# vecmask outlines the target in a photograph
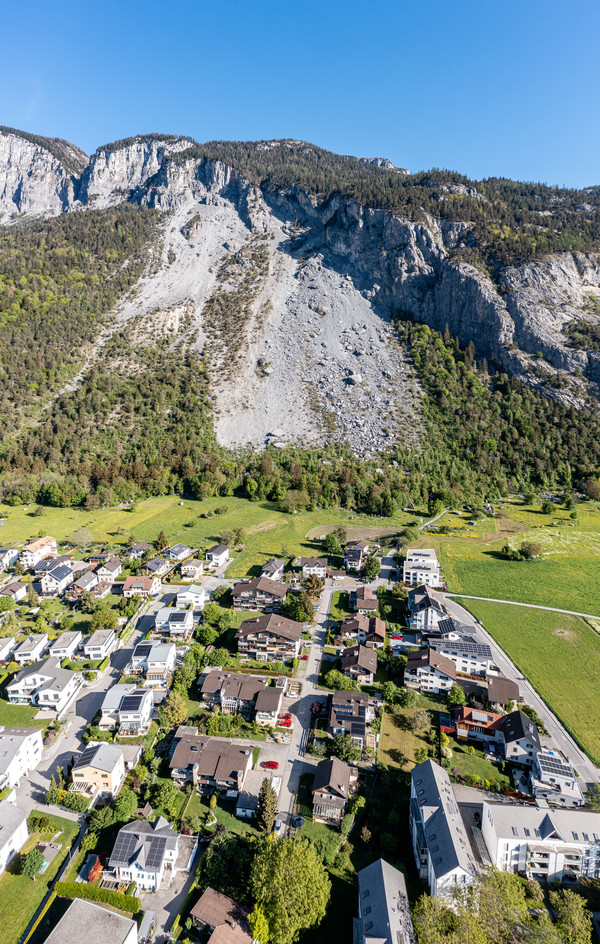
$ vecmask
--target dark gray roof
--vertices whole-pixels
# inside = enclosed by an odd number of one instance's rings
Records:
[[[72,944],[83,936],[87,944],[122,944],[126,941],[136,924],[132,919],[108,910],[97,904],[77,898],[70,903],[66,912],[45,940],[45,944]]]
[[[341,660],[342,671],[357,666],[368,672],[373,673],[377,672],[377,656],[373,650],[361,645],[347,648],[346,654]]]
[[[475,865],[466,831],[447,772],[430,759],[412,769],[411,776],[412,786],[415,796],[411,796],[411,805],[414,819],[421,829],[421,842],[427,846],[432,868],[438,879],[457,868],[461,868],[471,875],[475,875]]]
[[[446,655],[454,655],[460,658],[474,658],[493,662],[493,655],[490,645],[477,643],[470,639],[452,640],[437,640],[433,639],[429,641],[429,645],[439,651]]]
[[[536,727],[529,717],[520,710],[516,710],[505,717],[503,721],[502,728],[505,742],[510,743],[524,738],[528,740],[540,751],[541,745],[538,732]]]
[[[92,766],[100,770],[111,772],[115,767],[122,755],[122,751],[119,746],[103,742],[98,744],[88,745],[77,760],[73,768],[75,770],[79,769],[83,767]]]
[[[220,555],[229,549],[228,545],[224,544],[219,544],[210,548],[206,553],[211,554]]]
[[[355,922],[355,944],[367,944],[372,941],[381,944],[414,944],[415,936],[408,900],[405,880],[403,874],[384,860],[380,859],[358,872],[359,904],[361,916]]]
[[[72,575],[72,570],[68,565],[64,564],[60,564],[58,567],[54,568],[49,572],[49,576],[51,576],[59,582]]]
[[[327,788],[337,794],[345,800],[349,798],[349,791],[351,770],[349,766],[336,757],[333,757],[329,759],[321,761],[317,766],[315,773],[312,792],[321,791]]]
[[[136,862],[147,871],[160,871],[167,849],[173,850],[177,847],[178,835],[163,817],[159,817],[153,824],[145,821],[139,822],[133,822],[126,825],[119,831],[109,862],[110,867],[126,867]]]

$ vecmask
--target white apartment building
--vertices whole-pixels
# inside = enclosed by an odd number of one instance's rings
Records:
[[[39,660],[48,645],[48,636],[45,632],[44,634],[35,634],[31,635],[15,649],[11,658],[16,662],[23,665],[27,663]]]
[[[408,549],[406,555],[403,571],[403,583],[413,586],[425,585],[434,588],[443,586],[441,575],[440,566],[434,549]]]
[[[114,629],[103,629],[95,631],[84,643],[83,649],[86,658],[92,661],[102,660],[111,653],[115,647],[117,640],[116,634]]]
[[[63,593],[73,582],[74,578],[72,569],[68,564],[62,563],[43,574],[40,580],[42,591],[45,595],[52,596],[57,596]]]
[[[11,861],[24,845],[28,837],[27,814],[6,799],[0,803],[0,875],[4,872]]]
[[[532,793],[536,798],[545,800],[550,803],[568,807],[577,807],[583,805],[584,799],[582,791],[576,778],[575,772],[571,764],[555,751],[551,750],[545,750],[536,753],[531,774],[530,782]]]
[[[193,584],[181,590],[177,593],[176,600],[176,607],[180,609],[187,609],[191,607],[195,610],[203,610],[206,602],[206,592],[203,586]]]
[[[482,812],[482,835],[492,864],[502,870],[523,873],[529,877],[547,882],[558,881],[566,885],[575,883],[583,876],[596,879],[600,878],[600,813],[577,810],[547,809],[534,806],[483,802]]]
[[[448,610],[440,594],[425,585],[422,585],[408,591],[408,611],[409,615],[408,624],[411,629],[425,633],[435,631],[440,621],[448,617]]]
[[[57,541],[53,537],[45,536],[26,545],[21,552],[20,556],[21,562],[26,569],[31,569],[43,559],[57,552]]]
[[[498,669],[495,663],[490,645],[475,642],[472,638],[467,636],[460,639],[429,639],[429,646],[449,659],[454,662],[457,672],[462,674],[475,675],[485,678],[491,674],[498,674]]]
[[[59,661],[50,657],[31,665],[20,671],[6,687],[9,704],[28,704],[42,708],[51,708],[58,713],[65,707],[77,689],[78,679],[77,674],[61,667]]]
[[[18,785],[22,777],[27,775],[31,770],[35,769],[41,758],[43,749],[42,730],[24,727],[0,727],[0,792],[6,787],[14,787]]]
[[[49,649],[49,653],[50,657],[62,660],[66,658],[71,659],[75,653],[82,640],[82,635],[80,631],[66,631],[51,642]]]

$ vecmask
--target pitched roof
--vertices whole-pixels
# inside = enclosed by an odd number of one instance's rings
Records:
[[[528,716],[524,714],[521,710],[517,710],[505,716],[502,727],[505,742],[508,743],[524,738],[530,741],[540,751],[541,745],[538,732],[535,725]]]
[[[355,919],[359,931],[358,944],[414,944],[415,938],[404,875],[384,860],[380,859],[358,872],[359,899],[361,903],[362,918]]]
[[[17,685],[22,681],[32,675],[36,674],[45,676],[51,680],[51,687],[60,690],[67,686],[75,676],[72,671],[62,668],[58,659],[54,658],[46,658],[46,659],[38,661],[23,669],[14,676],[12,681],[7,686],[8,690]]]
[[[517,683],[509,679],[502,676],[490,676],[488,679],[488,699],[490,703],[495,704],[507,705],[509,701],[517,701],[519,697],[519,687]]]
[[[102,742],[101,743],[89,744],[79,757],[74,765],[73,770],[91,766],[97,769],[111,772],[115,767],[123,756],[121,748],[115,745]]]
[[[298,641],[301,637],[303,628],[303,624],[292,620],[277,614],[263,614],[263,615],[243,621],[236,633],[236,638],[241,638],[258,633],[268,633],[285,638],[290,641]]]
[[[249,930],[248,919],[248,910],[232,899],[208,886],[189,913],[195,919],[215,930],[208,944],[252,944],[252,937]],[[215,937],[218,929],[219,935]]]
[[[377,617],[369,617],[369,624],[368,635],[377,637],[382,640],[385,640],[385,632],[386,634],[385,622],[381,619]]]
[[[27,819],[27,814],[15,805],[7,800],[2,800],[0,803],[0,850],[9,843],[15,833]]]
[[[267,561],[262,567],[262,573],[275,573],[285,567],[285,561],[282,559],[276,559],[272,558]]]
[[[128,576],[125,580],[123,587],[123,590],[135,589],[150,590],[154,579],[150,576]]]
[[[351,770],[349,766],[336,757],[331,757],[330,759],[324,760],[318,764],[315,772],[312,790],[313,794],[318,791],[329,789],[343,798],[347,800],[349,796],[349,790]]]
[[[250,746],[237,745],[228,740],[196,735],[185,735],[178,740],[170,762],[170,770],[184,770],[197,765],[197,771],[199,775],[219,780],[233,780],[237,779],[238,772],[246,768],[250,754]]]
[[[347,648],[346,654],[341,660],[342,671],[357,666],[368,672],[373,673],[377,672],[377,656],[373,650],[361,645]]]
[[[49,571],[46,576],[51,577],[59,582],[60,582],[67,578],[72,576],[72,570],[67,564],[61,563],[56,567]]]
[[[422,842],[427,846],[433,871],[438,878],[457,868],[461,868],[471,875],[475,875],[475,865],[466,831],[447,772],[430,759],[412,769],[411,779],[415,796],[410,799],[416,821],[423,823]]]
[[[219,556],[225,552],[229,550],[229,546],[225,544],[218,544],[207,550],[207,554],[211,554]]]
[[[454,655],[460,658],[472,658],[484,661],[493,662],[494,659],[491,648],[488,644],[477,643],[470,637],[458,640],[439,640],[433,639],[429,640],[430,647],[434,648],[443,653]]]
[[[264,576],[259,576],[250,580],[240,582],[234,585],[231,592],[234,597],[241,593],[260,592],[264,592],[283,599],[287,593],[287,587],[285,583],[268,578]]]
[[[425,585],[421,585],[408,591],[408,597],[409,605],[413,612],[420,612],[431,607],[437,610],[441,613],[448,613],[443,597],[433,589]]]
[[[456,679],[456,664],[450,659],[433,649],[429,648],[427,649],[422,649],[417,652],[408,654],[407,658],[406,671],[415,672],[420,668],[429,668],[436,669],[452,679]]]
[[[77,941],[84,933],[86,944],[124,944],[135,927],[135,923],[132,919],[105,909],[99,905],[76,897],[69,905],[68,909],[45,940],[45,944],[70,944]]]
[[[366,738],[366,719],[368,703],[368,696],[362,692],[341,691],[332,693],[330,705],[329,722],[330,728],[342,728],[344,732],[354,737]]]
[[[138,863],[144,870],[152,872],[159,872],[164,861],[166,850],[176,850],[179,836],[161,815],[153,824],[146,821],[131,822],[122,827],[117,836],[109,862],[110,867],[126,867]]]
[[[254,700],[259,692],[267,687],[270,679],[241,673],[225,672],[220,669],[214,669],[204,674],[201,689],[202,696],[221,692],[226,696],[245,701]]]

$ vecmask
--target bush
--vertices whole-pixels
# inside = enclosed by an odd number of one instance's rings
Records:
[[[89,804],[89,800],[79,794],[61,790],[58,793],[58,804],[62,806],[66,809],[81,813],[87,811]]]
[[[102,902],[109,904],[132,915],[137,914],[141,909],[141,900],[134,896],[96,887],[74,882],[57,882],[55,886],[55,892],[60,897],[71,899],[79,898],[91,901]]]
[[[108,656],[99,664],[98,669],[98,673],[103,673],[109,665],[110,663],[110,657]]]

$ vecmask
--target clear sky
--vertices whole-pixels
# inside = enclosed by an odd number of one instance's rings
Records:
[[[55,3],[20,0],[2,5],[0,71],[0,124],[71,140],[90,153],[103,143],[143,132],[160,131],[190,134],[198,140],[300,138],[340,153],[385,157],[414,171],[437,166],[458,170],[472,177],[501,176],[575,186],[600,184],[600,0],[405,0],[374,2],[359,0],[215,0],[179,0],[169,4],[146,0],[102,0],[96,4],[59,0]]]

